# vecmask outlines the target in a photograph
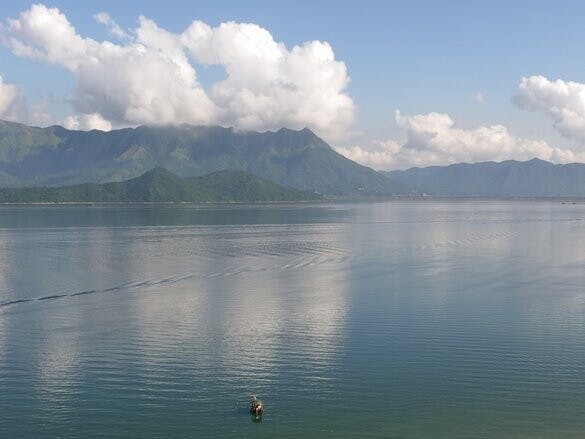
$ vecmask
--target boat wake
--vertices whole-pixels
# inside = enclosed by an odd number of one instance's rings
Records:
[[[143,281],[130,282],[103,289],[92,289],[80,291],[55,293],[45,296],[21,298],[0,302],[0,308],[5,308],[11,306],[27,303],[43,301],[49,301],[88,295],[124,292],[135,291],[151,287],[161,286],[179,283],[191,279],[208,279],[229,277],[249,273],[268,271],[274,270],[279,271],[304,269],[304,268],[326,264],[336,264],[345,262],[349,259],[349,255],[334,254],[336,255],[317,255],[309,257],[302,257],[291,259],[286,257],[286,263],[274,264],[269,264],[261,266],[238,266],[230,267],[220,271],[216,271],[208,273],[189,273],[162,278]]]

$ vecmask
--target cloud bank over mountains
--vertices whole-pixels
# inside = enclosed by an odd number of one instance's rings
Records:
[[[346,91],[350,80],[344,63],[336,59],[332,48],[327,42],[309,41],[289,49],[283,43],[277,42],[267,30],[255,24],[229,22],[213,27],[196,20],[183,33],[173,33],[161,28],[152,20],[140,16],[136,30],[126,32],[106,13],[95,14],[94,19],[107,27],[116,41],[99,41],[79,35],[64,13],[37,3],[14,19],[8,19],[2,31],[1,40],[16,56],[39,60],[67,69],[77,81],[72,101],[77,114],[63,121],[71,127],[107,129],[111,127],[144,124],[188,123],[229,125],[242,129],[258,130],[275,129],[284,126],[295,128],[309,127],[330,140],[336,140],[346,135],[354,120],[355,106]],[[196,68],[202,65],[216,65],[225,68],[225,77],[205,89],[198,80]]]
[[[566,149],[561,149],[550,146],[544,141],[513,136],[504,125],[481,126],[474,128],[460,128],[448,114],[432,113],[409,116],[403,116],[399,110],[395,112],[395,122],[404,133],[405,141],[389,140],[378,142],[373,149],[367,150],[361,147],[339,148],[340,152],[352,159],[378,169],[396,169],[414,166],[444,165],[462,162],[500,161],[509,159],[526,160],[536,157],[554,162],[562,163],[585,160],[585,154]]]
[[[214,27],[201,21],[194,21],[182,32],[174,33],[160,27],[151,19],[139,17],[136,29],[122,29],[108,13],[102,11],[92,17],[106,28],[111,40],[100,41],[81,35],[61,10],[37,4],[0,25],[0,43],[18,57],[42,61],[70,71],[76,83],[69,100],[76,113],[55,122],[41,102],[28,106],[19,88],[0,79],[0,118],[28,121],[44,124],[57,122],[70,129],[107,129],[144,124],[215,124],[247,130],[272,130],[284,127],[296,129],[308,127],[333,144],[347,144],[355,129],[356,107],[347,90],[350,79],[345,63],[336,59],[333,49],[326,41],[308,41],[290,48],[275,40],[269,31],[255,24],[226,22]],[[391,169],[478,161],[539,158],[559,163],[585,161],[585,84],[540,76],[523,77],[512,101],[521,109],[540,112],[547,116],[560,135],[575,143],[569,148],[559,148],[544,141],[515,136],[505,125],[461,127],[451,115],[439,112],[406,116],[397,110],[393,121],[402,133],[402,138],[377,141],[372,144],[336,148],[339,152],[356,161],[378,169]],[[197,73],[208,66],[220,66],[225,75],[210,84],[202,84]],[[484,93],[478,92],[470,97],[479,104],[485,103]]]
[[[523,77],[513,101],[519,108],[540,112],[548,116],[559,134],[575,142],[571,148],[560,148],[552,146],[543,140],[523,138],[512,135],[504,125],[481,126],[474,128],[460,128],[448,114],[436,113],[421,114],[413,116],[404,116],[397,110],[395,116],[395,123],[404,133],[405,140],[399,141],[394,139],[379,141],[371,148],[356,147],[338,148],[339,152],[356,161],[378,169],[397,169],[415,166],[446,165],[461,162],[498,161],[511,159],[527,160],[535,157],[556,163],[585,162],[585,84],[571,81],[558,80],[552,81],[542,76]]]

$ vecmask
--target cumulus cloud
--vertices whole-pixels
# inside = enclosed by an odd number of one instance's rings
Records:
[[[82,38],[59,10],[41,5],[34,5],[17,19],[8,20],[5,39],[15,55],[46,61],[66,68],[76,77],[77,85],[73,99],[74,106],[80,113],[88,115],[98,113],[104,119],[119,125],[147,123],[211,123],[215,114],[215,107],[198,83],[195,71],[188,61],[186,54],[180,50],[164,51],[159,46],[143,43],[139,37],[137,41],[126,45],[119,45],[106,41],[101,43],[88,38]],[[152,23],[141,19],[141,28],[152,28]]]
[[[72,105],[83,115],[98,115],[113,126],[174,123],[219,124],[245,129],[264,130],[282,127],[301,128],[307,126],[330,140],[339,139],[346,134],[354,119],[354,105],[346,90],[349,78],[345,64],[337,60],[330,45],[326,42],[310,41],[289,49],[282,43],[276,41],[266,29],[254,24],[229,22],[213,27],[196,20],[183,33],[173,33],[159,27],[154,21],[140,16],[137,28],[130,34],[123,31],[107,13],[96,14],[95,19],[109,28],[111,33],[123,39],[123,43],[101,42],[81,36],[62,12],[38,3],[6,23],[2,39],[15,55],[44,61],[65,68],[73,74],[77,82]],[[222,66],[225,70],[226,77],[205,89],[198,81],[195,67],[202,64]]]
[[[0,76],[0,118],[5,118],[10,119],[14,118],[17,112],[22,100],[21,95],[18,89],[15,85],[9,84],[4,82],[2,76]]]
[[[346,147],[337,147],[336,151],[348,158],[356,162],[360,163],[378,170],[387,170],[396,168],[399,164],[399,156],[402,146],[399,142],[390,139],[383,141],[376,141],[371,148],[367,148],[357,145]]]
[[[445,165],[460,162],[499,161],[511,159],[526,160],[536,157],[554,162],[564,163],[585,160],[585,154],[566,149],[552,147],[542,140],[535,140],[513,136],[504,125],[481,126],[471,129],[458,127],[453,119],[448,114],[438,113],[431,113],[412,116],[405,116],[396,110],[395,118],[396,124],[403,130],[405,137],[404,142],[391,141],[379,142],[371,148],[356,147],[337,150],[350,158],[377,169],[396,169],[416,166]]]
[[[542,112],[552,119],[554,128],[563,136],[585,143],[585,84],[577,82],[558,80],[552,81],[542,76],[523,77],[520,83],[518,93],[513,99],[516,104],[523,108]]]
[[[353,101],[344,92],[349,80],[345,64],[336,60],[331,46],[327,42],[312,41],[288,50],[282,43],[276,42],[268,31],[254,24],[223,23],[215,29],[197,20],[181,36],[181,40],[193,57],[203,63],[225,66],[227,78],[211,87],[211,97],[223,111],[224,119],[246,129],[277,128],[283,126],[300,128],[308,124],[329,137],[333,136],[338,128],[344,129],[352,122],[354,111]]]
[[[62,121],[62,125],[66,128],[72,130],[92,130],[94,129],[104,131],[108,131],[112,129],[112,126],[110,122],[104,119],[101,115],[97,113],[88,114],[69,116]]]

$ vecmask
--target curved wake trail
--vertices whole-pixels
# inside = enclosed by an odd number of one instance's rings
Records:
[[[220,278],[255,272],[298,270],[328,264],[353,263],[366,256],[356,254],[337,247],[308,245],[304,243],[292,247],[285,252],[280,249],[277,253],[271,246],[267,246],[247,256],[262,257],[269,256],[282,261],[271,264],[248,266],[237,266],[227,267],[221,271],[206,273],[190,273],[172,276],[160,279],[130,282],[103,289],[91,289],[67,293],[61,292],[39,297],[21,298],[0,302],[0,309],[19,304],[43,301],[50,301],[86,295],[113,293],[136,290],[149,287],[178,283],[193,278],[208,279]],[[442,247],[468,247],[483,242],[488,242],[500,239],[513,239],[517,232],[503,231],[486,234],[475,234],[455,240],[439,241],[414,247],[418,251],[427,251]],[[394,249],[394,253],[401,253],[406,251],[402,249]]]
[[[155,286],[175,284],[192,278],[209,279],[233,276],[247,273],[262,272],[272,270],[280,271],[301,269],[310,266],[320,265],[328,263],[341,263],[348,260],[348,255],[316,256],[314,255],[310,257],[303,257],[295,258],[292,262],[287,257],[287,262],[282,264],[266,265],[252,268],[244,266],[226,268],[225,270],[203,274],[199,273],[190,273],[163,278],[137,282],[130,282],[115,286],[103,289],[92,289],[67,293],[56,293],[44,296],[21,298],[0,302],[0,308],[26,303],[57,300],[61,299],[95,294],[116,293],[122,291],[130,291]]]

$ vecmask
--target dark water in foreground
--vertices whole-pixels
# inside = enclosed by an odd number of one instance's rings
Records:
[[[583,437],[585,433],[585,204],[566,205],[556,202],[428,202],[332,205],[197,207],[192,206],[80,207],[0,207],[0,437],[446,437]],[[245,407],[248,393],[257,393],[268,408],[260,424],[252,423]]]

